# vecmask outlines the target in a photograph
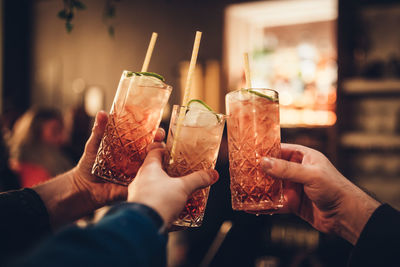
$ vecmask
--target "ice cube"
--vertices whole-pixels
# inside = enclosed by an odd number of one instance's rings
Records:
[[[252,97],[251,93],[248,92],[244,90],[240,90],[242,91],[238,91],[235,95],[235,98],[240,101],[243,101],[250,100]]]
[[[190,109],[186,114],[184,122],[185,127],[186,126],[199,127],[203,127],[214,126],[218,124],[218,120],[217,115],[210,111],[206,111],[198,109]]]
[[[142,75],[144,76],[136,76],[136,80],[137,80],[139,86],[144,86],[159,87],[161,88],[166,86],[166,84],[159,79],[155,77],[150,76],[146,76]]]

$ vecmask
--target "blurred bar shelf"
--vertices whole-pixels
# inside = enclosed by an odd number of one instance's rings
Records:
[[[340,139],[341,146],[348,148],[365,149],[400,149],[400,136],[391,134],[376,134],[361,132],[348,132],[350,133],[343,134]]]
[[[380,176],[372,177],[367,176],[365,177],[358,177],[355,183],[371,193],[372,191],[375,198],[382,202],[389,203],[396,209],[400,209],[400,196],[399,192],[400,184],[400,180],[398,177],[388,178],[384,176]]]
[[[343,86],[343,92],[349,94],[355,94],[359,95],[366,94],[391,94],[396,93],[400,94],[400,79],[374,79],[354,78],[350,78],[352,79],[347,79],[343,81],[342,88]]]

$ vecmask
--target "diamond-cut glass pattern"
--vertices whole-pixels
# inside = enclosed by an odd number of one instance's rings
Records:
[[[166,172],[173,177],[178,177],[186,175],[199,170],[205,170],[214,168],[217,158],[223,130],[224,122],[221,121],[218,125],[210,127],[198,127],[182,126],[176,145],[175,156],[173,160],[169,160],[171,155],[167,154],[164,161]],[[196,227],[201,226],[203,219],[209,193],[211,187],[207,187],[193,193],[189,198],[183,210],[180,214],[178,218],[173,224],[179,226],[183,226]],[[167,141],[167,150],[170,151],[172,146],[175,130],[174,122],[177,116],[174,108],[171,120],[170,128]]]
[[[180,144],[174,162],[167,166],[167,172],[170,176],[177,177],[186,175],[199,170],[214,168],[215,164],[215,158],[210,160],[204,152],[201,154],[194,152],[193,147]],[[200,226],[202,222],[210,188],[209,187],[195,191],[191,196],[190,196],[184,208],[180,214],[177,221],[173,224],[184,226]]]
[[[124,111],[119,114],[115,113],[111,114],[102,140],[100,146],[92,172],[96,175],[111,182],[127,185],[134,179],[147,154],[146,147],[153,142],[154,137],[159,121],[159,116],[156,111],[148,109],[144,110],[138,107],[126,106]]]
[[[283,199],[282,182],[266,175],[261,171],[260,164],[261,157],[265,156],[280,157],[280,151],[279,104],[262,97],[256,97],[244,100],[234,99],[227,97],[227,108],[229,117],[227,121],[228,133],[228,140],[231,186],[232,208],[235,210],[244,210],[249,212],[262,213],[268,213],[282,206]]]
[[[158,126],[161,120],[163,109],[168,101],[172,88],[154,77],[129,75],[129,71],[124,71],[121,78],[113,103],[104,134],[92,169],[92,173],[108,181],[124,185],[128,185],[135,177],[146,156],[146,148],[153,140]]]

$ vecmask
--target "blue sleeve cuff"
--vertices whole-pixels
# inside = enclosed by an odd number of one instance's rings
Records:
[[[124,202],[119,204],[115,205],[108,211],[106,215],[110,215],[113,214],[119,210],[123,209],[127,209],[132,210],[138,212],[143,215],[150,219],[154,224],[160,234],[166,234],[166,228],[163,220],[159,214],[153,209],[143,204],[139,203],[128,202]]]

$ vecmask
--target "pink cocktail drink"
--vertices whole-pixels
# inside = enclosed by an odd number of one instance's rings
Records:
[[[217,114],[204,111],[192,111],[189,106],[187,111],[187,117],[196,112],[194,120],[185,118],[181,127],[176,144],[174,157],[171,157],[171,151],[176,133],[179,113],[179,106],[175,105],[172,113],[169,131],[167,141],[167,147],[168,153],[164,161],[165,168],[168,174],[173,177],[178,177],[186,175],[199,170],[213,169],[215,167],[225,122],[225,116],[221,114]],[[179,217],[173,224],[177,226],[199,227],[202,223],[210,188],[208,187],[194,192],[189,198],[184,208]]]
[[[283,194],[282,181],[278,180],[266,175],[260,168],[260,164],[262,156],[280,157],[280,136],[279,107],[278,92],[267,89],[242,89],[227,94],[226,98],[228,141],[230,174],[231,180],[231,188],[232,208],[235,210],[241,210],[252,213],[265,213],[270,214],[283,206]]]
[[[128,185],[135,177],[147,154],[146,149],[149,144],[153,142],[158,127],[162,117],[163,109],[167,102],[172,88],[157,78],[150,76],[145,76],[126,71],[124,71],[121,78],[110,114],[104,135],[102,139],[92,171],[92,173],[108,181],[123,185]]]

